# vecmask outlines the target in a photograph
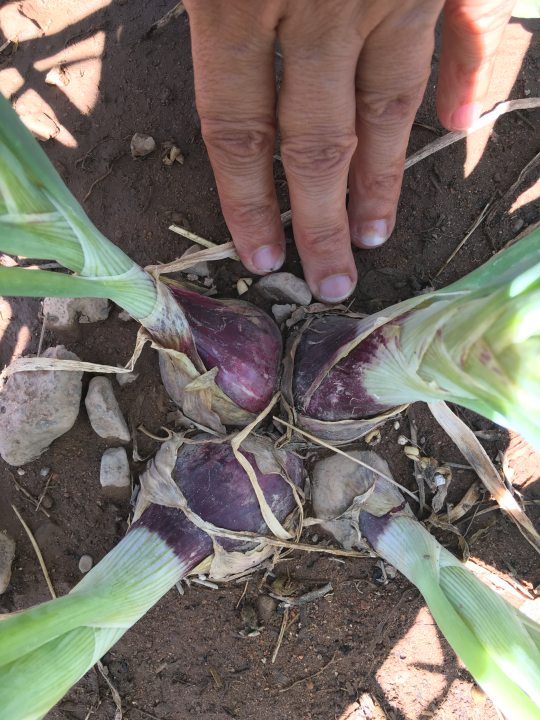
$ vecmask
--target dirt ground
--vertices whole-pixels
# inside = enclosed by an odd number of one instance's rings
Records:
[[[174,589],[103,658],[128,720],[184,720],[195,717],[211,720],[359,720],[363,718],[492,720],[498,715],[438,633],[417,590],[400,576],[380,585],[376,562],[294,553],[276,566],[275,573],[296,582],[299,594],[331,581],[334,593],[293,613],[275,663],[271,662],[283,616],[273,609],[259,621],[265,626],[256,637],[241,637],[250,608],[257,608],[268,589],[260,573],[248,582],[212,590],[195,586],[182,596]],[[42,146],[98,227],[140,264],[171,261],[189,244],[168,230],[171,220],[217,243],[228,239],[195,110],[188,20],[185,15],[148,37],[150,26],[172,6],[172,2],[31,0],[0,7],[0,44],[13,40],[0,54],[0,90],[11,99],[19,113],[51,139]],[[538,218],[533,168],[510,194],[506,193],[538,150],[538,111],[506,115],[493,128],[430,157],[406,172],[395,234],[381,250],[357,253],[360,280],[352,308],[367,313],[430,287],[440,287],[473,269]],[[57,593],[66,593],[80,578],[78,559],[87,552],[97,562],[126,532],[130,504],[114,503],[103,496],[99,483],[99,462],[106,443],[92,432],[83,408],[74,427],[21,475],[0,464],[0,527],[17,540],[17,551],[10,588],[0,598],[0,612],[11,612],[48,599],[48,590],[31,546],[10,506],[14,503],[36,535]],[[531,592],[540,582],[538,558],[510,521],[496,511],[479,514],[479,510],[495,507],[487,498],[458,526],[469,542],[472,559]],[[540,49],[533,22],[515,21],[508,27],[487,109],[500,99],[540,95]],[[383,429],[379,451],[388,461],[397,480],[414,488],[413,466],[397,443],[399,433],[408,434],[414,417],[423,452],[442,461],[464,464],[462,456],[421,404]],[[467,411],[459,413],[479,432],[489,456],[499,464],[504,455],[515,485],[527,500],[540,500],[540,459],[518,438]],[[138,363],[139,381],[116,391],[126,417],[158,434],[172,407],[160,383],[156,358],[148,349]],[[116,308],[105,323],[81,326],[77,334],[60,339],[84,360],[121,365],[130,356],[137,324],[119,321]],[[38,301],[10,300],[3,301],[0,329],[2,366],[19,353],[36,351],[41,329]],[[48,716],[52,720],[103,720],[115,717],[115,706],[104,679],[92,669]],[[132,160],[128,144],[133,132],[148,132],[159,144],[173,140],[185,156],[184,165],[164,166],[157,151],[143,160]],[[410,153],[444,133],[433,110],[437,54],[433,74],[411,136]],[[248,275],[237,262],[226,261],[211,268],[220,295],[235,296],[236,279]],[[469,470],[456,468],[448,500],[456,503],[475,479]],[[52,469],[45,511],[37,513],[18,487],[38,498],[46,481],[39,473],[45,467]],[[494,210],[448,264],[444,264],[488,203]],[[67,84],[59,87],[44,83],[49,68],[65,67]],[[286,181],[278,160],[275,169],[282,211],[288,209]],[[301,275],[299,260],[291,243],[285,268]],[[158,444],[139,434],[140,453],[154,452]],[[441,534],[440,539],[459,553],[455,536]],[[47,330],[43,347],[60,341]]]

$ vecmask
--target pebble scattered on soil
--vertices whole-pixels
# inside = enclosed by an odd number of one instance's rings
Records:
[[[253,278],[239,278],[236,284],[237,294],[240,296],[246,293],[249,289],[253,282]]]
[[[125,491],[129,496],[131,481],[129,464],[126,450],[122,447],[110,448],[105,451],[101,459],[100,472],[100,484],[105,490],[120,491]]]
[[[132,137],[130,145],[131,153],[133,158],[143,157],[151,153],[156,147],[155,140],[149,135],[142,133],[135,133]]]
[[[6,532],[0,532],[0,594],[4,593],[8,588],[11,578],[11,569],[15,554],[15,542]]]
[[[73,425],[78,415],[82,388],[82,372],[76,371],[32,371],[16,373],[9,378],[0,393],[0,454],[7,463],[14,466],[23,465],[39,457],[54,440],[69,430]],[[66,350],[63,345],[46,349],[40,357],[75,360],[79,359],[75,354]]]
[[[274,304],[271,308],[272,313],[277,323],[280,324],[289,318],[294,310],[296,309],[296,304]]]
[[[46,319],[48,329],[65,330],[75,327],[77,323],[90,323],[103,321],[107,319],[109,315],[110,308],[108,300],[103,298],[45,298],[43,302],[43,314]]]
[[[85,574],[90,571],[93,565],[93,558],[89,555],[85,554],[80,557],[79,564],[79,569],[81,573]]]
[[[136,381],[140,373],[131,372],[127,373],[116,373],[116,379],[118,383],[121,387],[132,383]]]
[[[280,303],[293,303],[304,306],[310,304],[312,300],[312,294],[306,282],[290,273],[284,272],[270,274],[262,278],[256,283],[256,287],[261,295],[265,298]]]
[[[274,614],[277,608],[277,604],[276,600],[271,597],[267,595],[260,595],[257,597],[256,604],[257,614],[259,619],[262,623],[266,623],[270,621]]]
[[[94,431],[101,437],[126,443],[131,440],[129,430],[115,396],[111,380],[103,376],[96,376],[90,382],[88,392],[85,399],[85,404],[91,425]]]

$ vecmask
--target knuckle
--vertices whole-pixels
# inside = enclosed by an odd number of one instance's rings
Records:
[[[344,223],[340,223],[335,225],[326,227],[314,228],[307,231],[303,245],[306,250],[315,255],[325,257],[334,257],[340,246],[346,237],[348,242],[348,225]]]
[[[358,119],[366,124],[375,126],[401,124],[409,121],[416,113],[422,97],[425,85],[425,78],[416,84],[400,92],[390,94],[377,91],[367,91],[358,90],[356,98],[357,114]]]
[[[357,142],[356,135],[351,133],[338,137],[334,137],[331,141],[326,137],[322,138],[288,138],[283,140],[281,146],[281,153],[284,165],[288,173],[303,179],[326,183],[331,179],[346,174]]]
[[[237,203],[235,207],[234,218],[234,223],[243,227],[260,228],[266,230],[272,226],[276,219],[277,211],[275,202],[270,198],[259,201],[248,201],[244,203]]]
[[[394,172],[380,173],[370,175],[363,179],[363,190],[367,197],[380,197],[386,199],[395,195],[399,190],[402,178],[402,173],[395,170]]]
[[[507,24],[512,12],[514,0],[500,0],[496,2],[465,3],[454,0],[445,6],[445,24],[447,23],[458,31],[473,36],[481,36],[495,32],[500,32]]]
[[[261,159],[267,160],[274,147],[274,123],[268,120],[259,120],[243,123],[222,119],[209,118],[201,116],[201,131],[209,152],[213,161],[226,168],[235,169],[239,167],[252,167],[255,162],[260,163]]]

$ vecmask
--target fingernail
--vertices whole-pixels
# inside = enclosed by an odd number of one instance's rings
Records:
[[[257,249],[252,256],[252,262],[256,271],[260,273],[267,273],[278,269],[283,264],[285,257],[285,253],[281,246],[277,245],[266,245]]]
[[[347,275],[340,274],[338,275],[333,275],[323,279],[320,283],[318,295],[321,300],[330,303],[340,302],[349,296],[353,289],[354,285],[352,279]]]
[[[357,231],[352,233],[355,244],[367,248],[373,248],[382,245],[388,238],[390,233],[388,231],[388,221],[380,219],[382,220],[375,220],[363,223],[361,223]]]
[[[481,104],[477,102],[471,102],[463,105],[456,110],[454,112],[451,117],[451,125],[454,130],[461,131],[469,129],[480,116],[482,108]]]

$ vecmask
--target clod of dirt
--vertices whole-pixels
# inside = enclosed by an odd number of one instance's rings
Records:
[[[296,308],[296,304],[274,304],[271,308],[272,313],[277,323],[280,324],[288,319]]]
[[[210,275],[209,266],[206,261],[201,261],[196,263],[188,268],[189,272],[190,273],[198,277],[206,277]],[[192,245],[184,252],[181,258],[184,258],[194,254],[200,251],[202,249],[197,245]]]
[[[166,166],[170,166],[177,162],[180,164],[184,165],[184,157],[179,147],[173,143],[168,141],[164,143],[163,142],[162,146],[164,153],[162,156],[162,161]]]
[[[261,623],[268,623],[275,614],[278,602],[268,595],[258,595],[256,603],[257,614]]]
[[[92,323],[106,320],[109,315],[110,308],[108,300],[103,298],[52,298],[48,297],[43,300],[43,314],[46,319],[47,325],[50,329],[65,330],[73,328],[77,323]]]
[[[110,448],[105,451],[101,459],[100,472],[100,483],[105,492],[116,497],[129,497],[130,492],[131,480],[129,464],[126,450],[122,447]]]
[[[139,376],[139,373],[131,372],[127,372],[129,373],[123,372],[125,373],[117,373],[115,377],[118,383],[122,387],[132,383],[136,381]]]
[[[11,578],[11,571],[12,565],[15,555],[15,542],[6,532],[0,532],[0,595],[6,591],[9,585]]]
[[[70,81],[70,74],[64,67],[60,66],[56,66],[50,69],[45,78],[45,82],[49,85],[53,85],[62,88],[68,85]]]
[[[85,399],[85,405],[93,430],[101,437],[126,443],[130,441],[130,435],[129,430],[115,396],[112,384],[109,378],[102,376],[96,376],[90,382],[88,392]]]
[[[82,389],[82,371],[53,370],[19,372],[9,377],[5,385],[0,392],[0,454],[7,463],[16,466],[23,465],[39,457],[54,440],[71,429],[78,415]],[[66,350],[63,345],[48,348],[41,357],[74,360],[79,359],[75,354]]]
[[[81,573],[85,574],[90,571],[93,565],[93,558],[89,555],[85,554],[80,557],[79,564],[79,569]]]
[[[255,286],[261,295],[265,298],[280,303],[293,303],[304,306],[310,304],[312,299],[312,294],[306,282],[290,273],[284,272],[280,272],[267,275],[259,280]]]
[[[130,146],[132,158],[143,157],[151,153],[156,147],[155,140],[149,135],[141,133],[135,133],[132,137]]]

